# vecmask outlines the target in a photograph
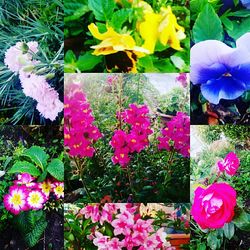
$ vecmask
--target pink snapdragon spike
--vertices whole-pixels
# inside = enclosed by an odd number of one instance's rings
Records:
[[[185,157],[189,157],[190,155],[190,118],[186,114],[181,112],[177,112],[177,115],[174,117],[168,122],[167,121],[167,126],[161,130],[162,136],[157,138],[159,142],[158,146],[159,150],[164,149],[168,151],[172,149],[174,149],[179,153]]]
[[[166,239],[166,233],[164,232],[164,228],[161,228],[157,231],[154,230],[153,224],[153,220],[141,219],[138,212],[138,207],[131,204],[127,204],[123,203],[115,204],[107,203],[103,206],[98,204],[88,205],[81,209],[80,214],[84,215],[86,219],[91,218],[93,223],[99,222],[99,225],[95,225],[91,230],[91,235],[89,235],[88,239],[92,240],[94,245],[98,247],[98,249],[106,249],[119,250],[126,249],[130,250],[137,249],[145,250],[152,249],[157,249],[161,250],[166,249],[171,249],[169,244]],[[104,230],[103,231],[104,222],[111,224],[113,231],[113,236],[107,236],[103,234]],[[112,216],[106,216],[107,213]]]
[[[28,193],[27,188],[24,186],[19,186],[13,185],[15,186],[11,186],[9,190],[9,193],[5,195],[3,200],[5,208],[9,211],[15,215],[19,214],[22,211],[26,211],[28,208],[26,201],[26,200]]]
[[[22,68],[28,65],[32,65],[37,62],[32,60],[33,54],[39,53],[38,52],[38,44],[35,40],[27,43],[20,42],[17,42],[16,45],[15,45],[11,47],[6,51],[5,56],[4,62],[7,67],[13,72],[14,72],[18,73]]]
[[[234,209],[236,205],[236,192],[229,184],[225,183],[214,183],[206,188],[206,189],[199,187],[195,190],[194,200],[191,211],[191,214],[199,226],[203,229],[215,229],[222,228],[226,223],[230,223],[234,216]]]
[[[64,183],[62,182],[55,182],[54,184],[53,182],[53,187],[54,185],[53,190],[55,195],[57,199],[63,198],[64,196]]]
[[[231,153],[227,154],[225,158],[217,163],[219,171],[222,172],[226,171],[225,172],[229,175],[231,176],[235,175],[240,165],[240,161],[236,154],[233,152],[229,152]]]
[[[27,204],[30,209],[34,210],[38,210],[42,209],[44,204],[46,201],[47,200],[45,195],[39,190],[33,190],[31,191],[30,191],[27,197]]]
[[[86,99],[85,95],[78,85],[74,84],[70,86],[68,93],[65,96],[65,111],[64,109],[65,122],[64,131],[65,145],[69,147],[69,152],[70,156],[85,157],[93,157],[95,150],[92,144],[102,137],[102,135],[98,128],[93,124],[94,120],[90,106]]]
[[[150,128],[150,124],[149,111],[146,105],[142,105],[130,104],[128,109],[126,109],[122,112],[117,114],[117,115],[123,122],[128,124],[132,128],[127,133],[120,129],[115,131],[113,136],[110,142],[110,144],[115,151],[111,161],[115,164],[119,163],[122,167],[126,167],[129,163],[131,158],[131,154],[136,152],[139,153],[149,145],[148,136],[154,132]]]

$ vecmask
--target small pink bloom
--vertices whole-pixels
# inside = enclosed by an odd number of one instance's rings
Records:
[[[95,234],[96,238],[93,240],[93,244],[98,247],[99,250],[109,250],[108,244],[109,238],[108,236],[102,236],[104,235],[99,232],[96,232]]]
[[[27,188],[24,186],[19,186],[13,185],[15,186],[11,186],[9,190],[9,193],[4,196],[3,200],[5,208],[12,213],[16,215],[20,213],[22,211],[24,211],[28,209],[26,201],[27,195]]]
[[[219,171],[223,172],[225,171],[228,175],[232,176],[235,175],[240,165],[240,161],[236,154],[233,152],[231,152],[227,154],[227,156],[223,159],[225,160],[220,161],[216,164],[218,164]]]
[[[43,208],[43,206],[47,199],[46,198],[44,194],[39,190],[33,190],[31,191],[30,191],[27,197],[27,204],[29,208],[35,210],[39,210]]]
[[[93,223],[98,222],[100,218],[99,205],[88,205],[86,206],[80,210],[80,213],[84,215],[86,219],[91,218],[91,219]]]
[[[64,183],[62,182],[57,182],[53,183],[53,191],[57,199],[63,198],[64,196]]]
[[[194,219],[199,225],[203,230],[208,228],[213,229],[222,228],[225,223],[231,222],[234,216],[234,208],[236,205],[236,192],[229,184],[225,183],[214,183],[205,189],[198,187],[195,191],[194,201],[192,206],[191,213]]]

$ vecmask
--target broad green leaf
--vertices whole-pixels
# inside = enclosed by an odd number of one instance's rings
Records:
[[[90,71],[91,70],[102,61],[102,56],[96,56],[91,54],[91,52],[88,52],[83,55],[80,55],[77,61],[76,65],[78,69],[82,72],[86,71]]]
[[[243,35],[248,32],[250,32],[250,17],[246,17],[248,18],[243,19],[239,25],[237,22],[238,21],[233,21],[233,28],[232,30],[228,30],[228,32],[229,36],[233,38],[235,40],[236,40]]]
[[[209,247],[213,250],[216,250],[220,248],[222,242],[221,240],[217,238],[217,233],[219,232],[215,231],[211,231],[211,233],[210,231],[207,237],[207,243]]]
[[[113,0],[89,0],[88,3],[89,7],[93,12],[95,16],[96,19],[100,21],[106,21],[111,19],[112,17],[115,6],[115,1]]]
[[[200,244],[196,247],[198,247],[197,250],[206,250],[206,244],[204,243]]]
[[[208,2],[208,0],[191,0],[190,3],[190,9],[191,13],[199,13]]]
[[[114,29],[118,31],[119,30],[121,29],[123,24],[128,20],[129,15],[131,12],[131,10],[129,9],[121,9],[117,11],[113,14],[111,21],[111,25]]]
[[[87,4],[87,0],[64,0],[64,17],[65,15],[64,21],[66,22],[78,20],[78,19],[90,10]]]
[[[234,235],[235,229],[234,224],[232,223],[226,223],[223,228],[224,234],[226,238],[230,240]]]
[[[63,181],[64,179],[64,165],[62,161],[58,159],[53,159],[48,165],[47,169],[48,173],[49,173],[55,178],[60,181]]]
[[[216,13],[212,6],[210,4],[206,4],[198,16],[195,22],[193,29],[193,34],[194,40],[196,43],[202,41],[211,39],[216,40],[223,40],[223,29],[221,21],[219,17]]]
[[[48,171],[47,173],[47,170],[45,170],[39,177],[37,180],[37,182],[42,182],[46,179]]]
[[[66,53],[64,58],[65,62],[65,63],[69,63],[72,64],[76,62],[77,60],[77,59],[73,51],[72,50],[68,50]]]
[[[230,19],[225,16],[221,17],[221,20],[223,24],[226,28],[228,30],[233,30],[233,23]]]
[[[36,166],[29,162],[25,161],[19,161],[15,163],[8,172],[9,173],[29,173],[31,175],[36,177],[40,175],[40,171],[38,170]]]
[[[147,56],[143,57],[138,60],[138,65],[142,67],[143,67],[145,72],[159,72],[159,71],[153,64],[153,60],[152,56]]]
[[[32,146],[31,148],[25,150],[22,155],[28,157],[38,166],[43,170],[44,170],[47,164],[47,161],[49,157],[41,147],[36,146]]]
[[[250,214],[246,213],[244,210],[240,210],[238,214],[235,217],[233,221],[233,222],[239,229],[250,232]]]

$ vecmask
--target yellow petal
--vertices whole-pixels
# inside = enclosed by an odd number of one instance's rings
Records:
[[[144,17],[145,20],[139,25],[139,31],[142,38],[144,39],[144,43],[142,47],[148,50],[149,50],[150,54],[154,52],[155,45],[158,39],[158,27],[161,19],[161,15],[153,13],[146,13]]]
[[[92,35],[99,40],[103,40],[113,36],[116,36],[117,34],[112,27],[108,27],[106,32],[104,33],[100,33],[97,26],[93,23],[92,22],[89,26],[88,24],[88,28]]]

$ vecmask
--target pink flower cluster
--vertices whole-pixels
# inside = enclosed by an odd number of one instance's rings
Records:
[[[65,120],[64,133],[64,139],[65,145],[69,147],[69,153],[71,156],[88,157],[93,157],[95,150],[92,144],[102,137],[102,135],[97,127],[93,124],[94,120],[90,106],[86,99],[85,95],[78,85],[71,85],[67,95],[65,95],[65,103],[64,116]]]
[[[226,223],[230,223],[234,216],[234,209],[236,205],[236,192],[229,184],[225,183],[214,183],[206,188],[198,187],[195,191],[194,201],[192,206],[191,213],[194,219],[199,225],[203,230],[208,228],[213,229],[222,228]]]
[[[35,40],[27,43],[19,42],[14,46],[13,46],[6,51],[5,58],[4,62],[9,69],[14,72],[20,74],[19,78],[25,95],[34,99],[37,101],[37,109],[44,118],[54,121],[59,113],[63,110],[63,103],[59,100],[59,96],[56,90],[51,87],[47,81],[45,76],[41,75],[37,75],[33,73],[29,73],[25,72],[24,68],[28,66],[33,66],[39,63],[39,61],[34,60],[33,56],[38,53],[38,44]]]
[[[54,181],[52,184],[52,181],[48,179],[41,183],[35,182],[35,178],[28,173],[18,174],[17,180],[14,181],[14,185],[9,188],[9,193],[4,196],[4,205],[7,210],[16,215],[22,211],[33,210],[38,210],[42,209],[44,205],[48,200],[50,196],[50,193],[53,193],[57,199],[63,198],[64,194],[63,190],[64,190],[62,182]]]
[[[126,249],[131,250],[135,248],[139,250],[172,249],[170,245],[166,240],[166,234],[163,228],[158,229],[160,230],[155,231],[152,224],[154,220],[148,219],[142,219],[139,213],[137,211],[138,209],[135,205],[133,208],[132,204],[114,203],[106,203],[102,209],[99,204],[93,205],[88,205],[79,212],[84,215],[86,219],[90,217],[93,223],[99,222],[99,223],[92,232],[92,234],[88,236],[90,240],[93,240],[93,244],[99,248],[97,249],[108,250],[119,250]],[[103,227],[104,222],[109,223],[113,228],[113,233],[114,237],[103,235],[102,225]]]
[[[165,128],[161,130],[162,136],[158,138],[159,142],[158,147],[160,149],[165,149],[168,151],[174,149],[178,152],[185,157],[189,157],[190,155],[190,118],[185,113],[179,112],[178,111],[177,115],[170,120]]]
[[[232,176],[235,175],[240,165],[240,161],[236,154],[233,152],[229,152],[223,160],[218,162],[218,168],[220,172],[224,172],[225,171],[228,175]]]
[[[119,163],[122,167],[126,167],[130,162],[130,158],[129,154],[136,152],[138,153],[142,151],[145,147],[149,145],[148,136],[154,132],[150,128],[150,119],[148,115],[149,111],[146,105],[142,105],[130,104],[129,108],[120,113],[118,113],[118,117],[124,122],[131,126],[129,132],[126,132],[120,129],[115,131],[113,136],[110,142],[110,144],[115,151],[112,160],[114,164]]]

